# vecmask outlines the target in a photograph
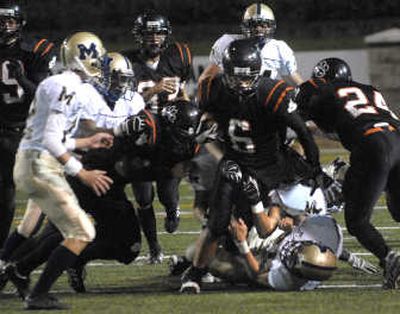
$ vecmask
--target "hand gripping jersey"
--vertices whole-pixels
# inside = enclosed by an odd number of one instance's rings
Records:
[[[140,54],[140,51],[136,51],[130,54],[126,54],[132,63],[134,72],[138,82],[138,92],[142,93],[147,89],[152,87],[163,78],[176,78],[176,93],[170,94],[163,92],[153,96],[147,104],[149,109],[153,112],[158,112],[165,103],[175,100],[179,95],[179,91],[192,76],[193,74],[192,58],[190,50],[187,45],[176,42],[170,44],[167,49],[162,52],[159,62],[152,67],[147,65],[143,55]]]
[[[260,48],[261,48],[262,65],[260,72],[268,74],[271,79],[276,79],[278,75],[283,76],[287,76],[297,71],[297,63],[292,49],[282,40],[271,39],[265,41]],[[215,64],[222,68],[222,60],[224,51],[232,41],[244,38],[244,36],[240,34],[224,34],[213,44],[209,59],[210,62]]]
[[[360,142],[363,137],[380,128],[396,129],[399,125],[399,120],[390,110],[386,104],[382,94],[373,87],[353,81],[349,82],[345,81],[334,81],[330,83],[326,83],[323,79],[315,79],[305,82],[300,86],[296,99],[300,109],[306,118],[313,120],[323,132],[332,133],[336,133],[345,148],[351,151],[355,144]]]
[[[50,68],[54,62],[52,50],[54,45],[46,39],[42,39],[35,41],[25,39],[10,48],[2,48],[0,51],[0,124],[12,127],[23,127],[28,114],[29,107],[34,95],[34,89],[22,86],[16,77],[15,68],[21,67],[24,76],[35,85],[34,87],[49,74]]]
[[[205,79],[199,88],[199,95],[200,108],[205,112],[209,113],[218,124],[219,129],[225,142],[225,158],[234,160],[241,166],[257,169],[270,166],[276,166],[282,150],[282,130],[286,130],[287,126],[291,127],[297,134],[305,150],[308,161],[313,165],[318,165],[318,150],[303,122],[296,111],[297,106],[291,99],[293,88],[288,86],[284,81],[272,80],[268,78],[261,78],[256,91],[252,96],[243,97],[227,89],[223,81],[223,75],[219,75]]]

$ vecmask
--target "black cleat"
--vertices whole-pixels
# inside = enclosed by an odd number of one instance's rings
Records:
[[[184,257],[185,256],[171,255],[168,262],[169,272],[170,270],[170,276],[179,276],[183,274],[183,272],[191,266],[191,262]]]
[[[199,268],[192,266],[186,270],[182,276],[182,284],[180,289],[180,293],[185,294],[199,294],[201,291],[201,278],[207,273],[207,269]]]
[[[84,293],[86,292],[86,288],[84,283],[86,276],[86,271],[84,265],[83,265],[72,268],[68,268],[67,270],[68,282],[70,286],[75,292],[80,293]]]
[[[6,271],[8,275],[8,278],[16,288],[18,293],[20,297],[24,300],[27,295],[29,294],[29,290],[30,280],[29,276],[24,276],[18,273],[17,268],[14,264],[10,264],[6,267]]]
[[[178,228],[180,221],[180,212],[181,211],[177,210],[176,211],[172,213],[168,213],[166,217],[165,218],[164,224],[165,230],[169,233],[174,233]]]
[[[2,291],[6,285],[8,281],[8,274],[6,270],[8,263],[1,260],[0,261],[0,291]]]
[[[150,247],[150,251],[148,257],[148,263],[151,264],[161,264],[163,260],[164,256],[164,255],[161,248],[159,244],[158,243],[152,247]]]
[[[32,297],[28,296],[25,300],[25,304],[24,309],[27,310],[65,310],[70,309],[70,306],[66,304],[62,303],[56,298],[55,297],[48,294],[44,294],[38,296]]]
[[[396,289],[399,287],[400,271],[400,255],[394,251],[390,251],[386,257],[385,260],[385,265],[384,276],[383,289]]]

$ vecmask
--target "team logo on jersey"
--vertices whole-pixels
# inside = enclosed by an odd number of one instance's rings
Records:
[[[170,123],[174,124],[177,118],[178,108],[174,105],[170,106],[168,106],[162,109],[162,116],[166,118]]]
[[[295,110],[296,112],[297,106],[297,105],[291,98],[288,105],[288,107],[287,112],[290,113],[294,112]]]
[[[80,51],[79,59],[84,60],[88,57],[92,59],[94,59],[98,58],[98,51],[95,43],[91,43],[89,48],[87,48],[84,44],[80,44],[79,43],[78,48]]]

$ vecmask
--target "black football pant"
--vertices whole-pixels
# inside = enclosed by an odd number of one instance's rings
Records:
[[[364,137],[360,143],[352,150],[350,157],[350,167],[346,175],[343,188],[345,206],[344,210],[346,225],[350,234],[356,237],[359,242],[367,249],[380,259],[382,265],[384,259],[388,252],[389,248],[382,236],[374,226],[370,223],[373,208],[384,190],[386,192],[387,206],[394,220],[400,222],[400,132],[385,130]]]
[[[0,124],[0,198],[0,250],[3,246],[5,241],[8,236],[14,215],[15,207],[15,187],[13,179],[13,170],[15,162],[15,157],[21,137],[21,132],[17,132],[15,131],[2,129]]]

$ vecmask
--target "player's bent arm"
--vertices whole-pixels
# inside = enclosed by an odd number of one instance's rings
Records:
[[[280,208],[277,206],[272,206],[269,210],[268,214],[267,215],[264,211],[259,213],[253,213],[254,223],[258,234],[260,238],[266,238],[276,229],[279,224],[281,216],[280,215]]]
[[[296,86],[302,84],[304,81],[299,73],[300,72],[296,72],[298,71],[294,72],[289,75],[283,75],[282,77],[285,81],[291,85]]]
[[[209,77],[215,76],[217,73],[221,72],[221,68],[216,64],[214,63],[210,63],[203,71],[199,77],[198,80],[198,84],[202,84],[200,83]]]

